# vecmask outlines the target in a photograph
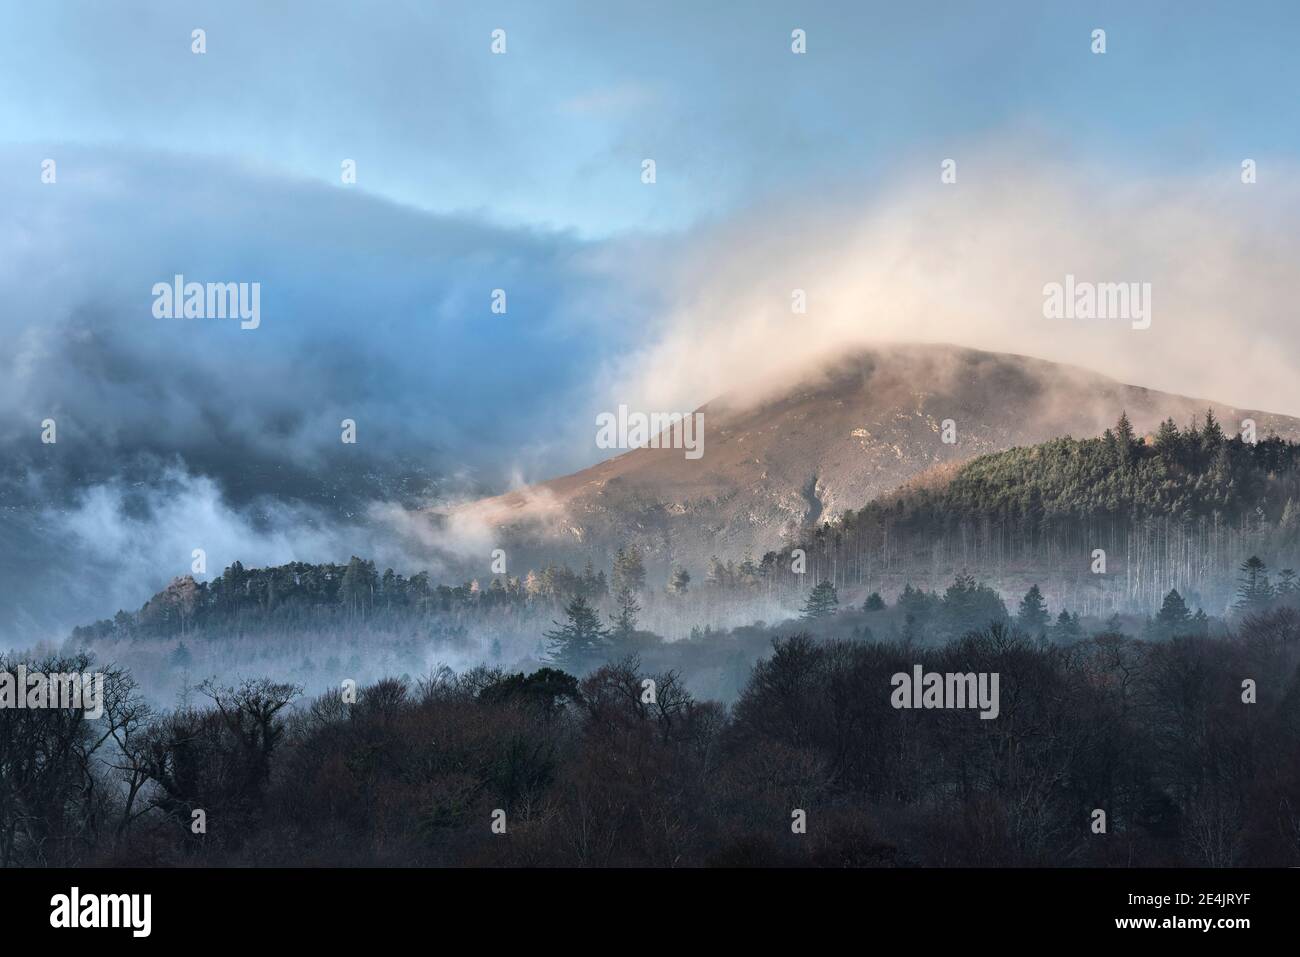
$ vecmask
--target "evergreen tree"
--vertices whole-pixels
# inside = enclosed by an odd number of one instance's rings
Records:
[[[1256,556],[1251,556],[1239,567],[1242,574],[1238,586],[1238,596],[1233,608],[1242,611],[1250,611],[1266,604],[1273,598],[1273,590],[1270,584],[1265,563]]]
[[[1200,471],[1204,464],[1204,457],[1202,447],[1202,435],[1197,423],[1196,415],[1193,415],[1181,439],[1183,447],[1184,462],[1193,470]]]
[[[373,561],[364,561],[356,556],[352,556],[343,574],[339,589],[339,599],[353,615],[359,612],[363,614],[372,602],[377,580],[377,576]],[[239,568],[241,578],[246,578],[241,567],[237,561],[231,569]]]
[[[673,572],[668,585],[668,591],[673,594],[683,594],[687,593],[691,579],[689,572],[684,568],[678,567]]]
[[[757,587],[760,582],[760,571],[753,561],[750,555],[746,554],[742,562],[737,571],[738,584],[743,587]]]
[[[1182,443],[1181,434],[1174,420],[1170,418],[1162,422],[1155,437],[1155,449],[1163,461],[1168,465],[1179,464],[1182,460]]]
[[[1133,428],[1125,410],[1121,412],[1121,416],[1117,422],[1114,437],[1117,454],[1117,464],[1122,468],[1126,468],[1132,463],[1134,455],[1134,447],[1136,440]]]
[[[603,570],[596,574],[592,561],[588,560],[585,565],[582,574],[577,583],[576,592],[590,599],[597,600],[604,597],[608,592],[608,582]]]
[[[1017,617],[1017,625],[1025,634],[1034,637],[1044,634],[1050,621],[1048,610],[1038,585],[1034,583],[1020,601]]]
[[[616,554],[613,570],[612,581],[613,589],[616,594],[627,588],[636,593],[645,589],[646,574],[640,551],[634,544],[625,548],[620,548]]]
[[[1007,610],[998,593],[986,585],[978,583],[971,576],[962,574],[956,577],[953,583],[946,589],[942,602],[942,615],[944,628],[948,637],[956,637],[985,628],[992,623],[1004,623],[1007,619]]]
[[[618,614],[612,617],[612,637],[616,643],[625,644],[629,641],[636,628],[638,620],[637,615],[642,609],[633,590],[626,586],[616,594],[616,601],[618,605]]]
[[[934,617],[943,607],[942,599],[933,593],[914,588],[911,584],[907,583],[897,599],[896,605],[904,619],[903,637],[905,641],[917,640],[931,629]]]
[[[1063,644],[1076,641],[1082,637],[1082,630],[1077,613],[1072,615],[1063,609],[1058,616],[1054,628],[1053,636],[1055,641]]]
[[[543,633],[549,642],[551,659],[569,669],[579,672],[584,671],[599,659],[608,646],[609,632],[601,624],[598,613],[589,605],[585,597],[578,595],[565,607],[566,623],[553,622],[557,628]]]
[[[1201,444],[1207,458],[1212,458],[1224,443],[1224,433],[1213,413],[1212,408],[1206,412],[1205,423],[1201,432]]]
[[[823,580],[811,590],[804,604],[801,615],[801,620],[816,620],[834,614],[838,607],[838,599],[836,590],[833,584],[827,580]]]
[[[1186,635],[1189,631],[1188,626],[1191,621],[1191,615],[1185,601],[1176,589],[1172,589],[1165,597],[1161,608],[1156,617],[1156,624],[1158,632],[1164,637],[1176,637]]]
[[[183,641],[178,644],[169,657],[169,664],[174,667],[183,670],[188,670],[192,662],[192,654]]]
[[[873,591],[864,602],[863,607],[863,612],[874,612],[884,610],[886,606],[884,600],[878,592]]]

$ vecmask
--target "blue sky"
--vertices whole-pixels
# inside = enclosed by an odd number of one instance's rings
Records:
[[[1297,69],[1291,45],[1298,19],[1294,4],[1112,3],[658,3],[212,2],[124,2],[6,3],[0,18],[0,141],[16,145],[91,144],[187,153],[257,164],[278,175],[337,183],[341,158],[357,159],[360,188],[408,205],[601,236],[620,231],[678,229],[790,191],[888,178],[891,168],[993,131],[1021,129],[1059,140],[1075,155],[1119,158],[1141,170],[1296,151]],[[642,157],[659,163],[658,189],[646,191],[636,179]],[[809,54],[792,56],[788,36],[795,26],[808,31]],[[1107,30],[1106,56],[1091,55],[1088,35],[1097,26]],[[490,32],[507,30],[508,54],[490,55]],[[190,53],[190,30],[207,30],[208,53]]]

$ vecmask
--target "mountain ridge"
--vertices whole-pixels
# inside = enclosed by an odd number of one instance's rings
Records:
[[[1231,434],[1245,418],[1255,419],[1258,434],[1300,440],[1300,419],[1126,384],[1087,369],[1024,356],[951,346],[906,344],[875,347],[832,359],[790,388],[746,406],[724,394],[702,405],[706,438],[703,458],[690,462],[679,449],[636,448],[582,470],[440,513],[451,527],[472,526],[528,565],[575,550],[608,554],[625,544],[637,544],[651,565],[699,568],[714,554],[737,557],[779,547],[811,521],[827,520],[913,482],[940,481],[950,467],[986,454],[1066,436],[1096,437],[1126,411],[1139,435],[1153,433],[1166,417],[1183,424],[1211,409]],[[944,443],[944,421],[951,420],[956,442]]]

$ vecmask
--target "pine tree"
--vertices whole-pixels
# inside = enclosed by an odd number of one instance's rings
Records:
[[[811,590],[804,604],[801,615],[802,620],[816,620],[834,614],[839,604],[836,590],[833,584],[827,580],[823,580]]]
[[[1134,454],[1135,434],[1125,409],[1117,422],[1114,435],[1117,457],[1117,464],[1122,468],[1126,468],[1131,464]]]
[[[635,592],[629,587],[625,587],[618,592],[616,599],[619,610],[617,615],[612,617],[613,628],[611,633],[614,641],[620,644],[626,644],[635,631],[638,620],[637,615],[642,609],[636,598]]]
[[[603,570],[596,574],[592,561],[588,560],[585,565],[583,572],[577,583],[576,592],[590,599],[601,599],[608,593],[608,582]]]
[[[183,641],[178,644],[169,657],[169,664],[173,667],[183,670],[188,670],[192,662],[192,657],[191,653]]]
[[[1250,611],[1266,604],[1273,598],[1273,590],[1270,584],[1265,563],[1256,556],[1251,556],[1239,567],[1243,577],[1239,578],[1238,596],[1233,608],[1239,611]]]
[[[341,579],[339,590],[339,599],[354,614],[359,610],[363,613],[372,601],[377,577],[373,561],[364,561],[356,556],[352,556]],[[232,569],[240,563],[236,562]],[[239,571],[244,571],[240,565]]]
[[[1117,439],[1132,444],[1135,440],[1135,432],[1127,415],[1126,410],[1122,410],[1121,415],[1117,421],[1115,432]]]
[[[1182,459],[1182,448],[1181,433],[1172,417],[1162,422],[1155,437],[1155,449],[1167,466],[1180,463]]]
[[[565,609],[567,621],[563,626],[556,620],[556,630],[543,632],[550,645],[550,656],[553,661],[578,672],[584,671],[598,660],[608,646],[609,632],[601,624],[599,616],[582,595],[578,595],[572,599]]]
[[[1114,431],[1108,427],[1103,434],[1102,441],[1108,457],[1111,462],[1119,463],[1119,452],[1118,443]]]
[[[616,554],[613,570],[612,585],[616,594],[626,589],[639,592],[645,589],[646,574],[640,551],[634,544],[625,548],[620,548]]]
[[[681,595],[688,592],[691,577],[688,571],[684,568],[678,567],[672,574],[668,586],[669,593]]]
[[[886,606],[884,601],[879,593],[873,591],[864,602],[863,607],[863,612],[874,612],[884,610]]]
[[[1202,471],[1203,465],[1202,436],[1197,423],[1197,419],[1194,414],[1182,434],[1181,441],[1183,452],[1183,463],[1194,472]]]
[[[738,584],[742,587],[758,587],[760,575],[758,568],[753,561],[750,555],[746,554],[737,571]]]
[[[1075,641],[1082,637],[1082,630],[1077,613],[1072,615],[1063,609],[1058,616],[1054,629],[1054,639],[1059,643],[1067,643]]]
[[[969,574],[959,574],[945,591],[942,602],[942,615],[944,630],[949,637],[958,637],[972,631],[983,629],[993,623],[1004,623],[1007,619],[1007,610],[998,593],[988,586],[977,582]]]
[[[1191,615],[1185,601],[1176,589],[1172,589],[1165,597],[1161,608],[1156,617],[1157,630],[1165,637],[1176,637],[1188,634],[1188,626],[1191,621]]]
[[[1037,584],[1033,584],[1026,593],[1020,603],[1017,616],[1017,626],[1029,636],[1034,637],[1041,635],[1046,631],[1050,618],[1045,601]]]
[[[933,593],[914,588],[911,584],[906,583],[896,602],[896,607],[903,616],[906,626],[904,635],[919,636],[930,629],[934,618],[944,607],[943,600]]]
[[[1206,413],[1205,423],[1201,433],[1202,445],[1207,457],[1212,458],[1224,441],[1224,434],[1211,408]]]
[[[1287,568],[1279,571],[1279,581],[1275,587],[1275,591],[1279,596],[1284,595],[1289,595],[1300,589],[1300,581],[1297,577],[1297,573],[1293,569]]]

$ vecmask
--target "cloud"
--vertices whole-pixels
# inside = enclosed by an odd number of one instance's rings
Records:
[[[351,554],[363,554],[382,567],[442,567],[429,552],[410,547],[414,543],[395,534],[384,514],[402,514],[390,504],[375,503],[367,514],[347,522],[311,506],[266,496],[241,509],[231,505],[215,480],[174,467],[165,468],[147,487],[116,480],[79,490],[71,507],[42,509],[36,517],[45,537],[63,556],[57,577],[60,610],[87,602],[100,607],[104,616],[119,608],[133,609],[177,575],[193,574],[197,580],[209,580],[237,560],[250,567],[306,562],[346,561]],[[195,574],[192,566],[194,549],[203,549],[207,569]]]
[[[946,342],[1088,366],[1127,382],[1277,412],[1300,415],[1300,396],[1294,388],[1299,340],[1294,323],[1296,295],[1291,266],[1300,256],[1300,236],[1295,232],[1300,195],[1293,169],[1276,167],[1258,185],[1242,185],[1237,165],[1137,178],[1113,167],[1086,167],[1046,159],[1043,147],[1004,145],[964,148],[955,185],[941,184],[938,161],[917,161],[889,187],[870,195],[841,189],[830,196],[807,193],[699,232],[678,261],[667,296],[671,302],[647,344],[612,367],[604,381],[610,407],[622,402],[649,409],[692,408],[728,390],[750,400],[783,388],[826,357],[882,341]],[[1151,329],[1135,330],[1124,321],[1049,320],[1043,316],[1044,284],[1063,281],[1067,273],[1086,281],[1151,283],[1153,311]],[[792,290],[807,293],[807,315],[792,313]]]
[[[0,153],[0,170],[13,182],[34,182],[7,197],[12,215],[0,229],[1,335],[17,346],[0,357],[0,441],[75,469],[105,476],[121,466],[123,453],[181,454],[238,488],[250,467],[283,471],[307,483],[304,472],[349,471],[338,437],[342,418],[356,419],[366,467],[391,471],[399,461],[413,460],[427,473],[495,465],[501,445],[524,448],[549,441],[544,398],[566,395],[583,369],[598,362],[608,346],[594,331],[617,304],[606,271],[587,245],[566,234],[494,227],[469,219],[428,215],[358,193],[182,157],[65,151],[58,185],[45,186],[19,175],[25,156]],[[192,281],[260,282],[262,328],[249,330],[215,320],[171,320],[152,317],[152,286],[180,274]],[[60,420],[60,446],[32,451],[36,423],[49,414]],[[507,315],[490,312],[492,290],[507,292]]]
[[[562,471],[583,461],[580,419],[562,413],[588,391],[587,378],[620,339],[599,331],[646,308],[614,288],[609,246],[595,247],[564,232],[494,226],[473,218],[433,215],[358,192],[195,157],[62,148],[57,184],[44,186],[31,172],[27,150],[0,150],[7,213],[0,230],[0,338],[14,346],[0,353],[0,563],[26,584],[0,595],[0,628],[42,631],[139,603],[187,563],[151,550],[150,542],[168,541],[188,556],[193,538],[221,539],[221,522],[245,563],[311,554],[322,560],[383,553],[376,503],[409,509],[453,496],[495,491],[516,468]],[[154,318],[152,287],[179,274],[192,281],[261,283],[261,326],[245,331],[235,322]],[[68,556],[120,554],[120,573],[78,575]],[[41,421],[57,422],[57,443],[41,444]],[[340,442],[344,418],[357,422],[357,444]],[[493,289],[507,292],[507,314],[490,311]],[[398,556],[430,567],[437,555],[422,551]]]

